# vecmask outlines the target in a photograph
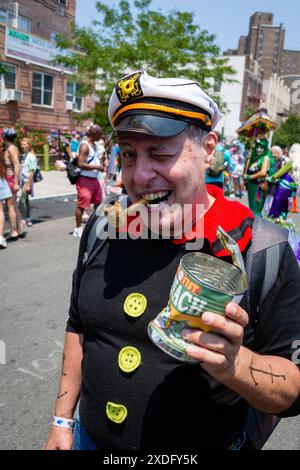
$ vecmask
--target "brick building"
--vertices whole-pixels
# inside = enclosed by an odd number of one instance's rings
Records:
[[[257,60],[253,59],[250,55],[245,55],[245,66],[244,71],[243,90],[241,107],[240,114],[240,118],[242,122],[245,118],[244,114],[247,107],[251,107],[249,108],[259,109],[263,94],[263,75],[262,68]]]
[[[64,127],[71,129],[85,127],[86,123],[79,126],[74,118],[77,113],[88,111],[94,108],[94,97],[78,97],[79,87],[72,79],[72,71],[51,62],[58,51],[55,46],[55,38],[57,33],[67,36],[70,34],[70,24],[75,18],[76,0],[21,0],[17,2],[0,2],[0,59],[6,68],[5,74],[0,77],[0,126],[14,125],[17,120],[30,129],[38,129],[47,131]]]
[[[282,23],[278,26],[273,26],[273,14],[266,12],[255,12],[250,18],[248,36],[241,36],[239,42],[238,49],[233,51],[233,55],[248,55],[258,62],[262,69],[263,73],[263,80],[268,80],[272,74],[280,74],[281,69],[285,36],[285,30]],[[228,55],[229,50],[226,54]]]
[[[280,76],[284,79],[285,83],[291,90],[291,111],[300,115],[300,55],[300,51],[292,50],[284,50],[283,53],[282,63]]]
[[[267,12],[255,12],[250,18],[248,35],[240,37],[237,49],[234,50],[230,49],[224,54],[231,56],[246,56],[253,60],[259,64],[260,72],[256,77],[256,81],[262,80],[262,90],[261,103],[268,107],[269,112],[272,113],[275,120],[279,121],[290,112],[300,113],[300,51],[284,50],[285,30],[282,24],[278,26],[273,26],[274,14]],[[243,103],[248,102],[248,97],[247,86],[244,87]],[[288,96],[290,96],[290,102],[288,105]],[[256,101],[254,96],[253,104]]]

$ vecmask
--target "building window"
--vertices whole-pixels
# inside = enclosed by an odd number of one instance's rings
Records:
[[[16,27],[16,28],[30,33],[31,31],[31,20],[27,18],[20,15],[19,14],[17,18],[15,12],[7,9],[3,7],[0,7],[0,22],[4,23],[9,26]]]
[[[67,0],[57,0],[57,4],[58,2],[56,9],[56,13],[61,16],[65,16],[65,10],[67,6]]]
[[[3,23],[7,24],[7,11],[5,9],[1,8],[0,9],[0,22]]]
[[[50,39],[51,41],[56,43],[57,38],[60,33],[59,33],[56,31],[51,31],[50,35]]]
[[[16,75],[17,67],[13,65],[5,63],[1,63],[1,65],[5,66],[6,70],[5,74],[0,75],[0,99],[3,97],[6,89],[16,89]]]
[[[67,95],[66,93],[67,108],[72,105],[72,109],[77,111],[81,111],[82,109],[82,102],[81,87],[79,84],[69,81],[68,80],[67,87]]]
[[[26,18],[22,16],[19,16],[18,21],[18,29],[20,29],[29,33],[31,32],[31,20]]]
[[[16,66],[10,64],[4,63],[1,64],[4,65],[7,71],[2,75],[0,75],[0,80],[4,81],[3,82],[3,86],[7,89],[16,89]]]
[[[52,105],[53,83],[53,78],[51,75],[47,75],[43,73],[33,72],[32,96],[32,104],[51,107]]]

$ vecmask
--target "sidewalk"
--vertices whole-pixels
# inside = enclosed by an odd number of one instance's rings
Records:
[[[68,179],[65,171],[59,171],[53,170],[48,172],[42,171],[42,174],[44,179],[40,182],[34,185],[34,196],[32,200],[46,199],[51,198],[60,197],[77,196],[76,185],[71,185]],[[116,184],[115,182],[108,182],[106,185],[106,190],[107,194],[118,194],[121,190]]]
[[[50,198],[66,196],[72,196],[77,194],[75,185],[71,185],[68,179],[65,171],[58,171],[55,170],[51,171],[42,171],[43,179],[42,181],[34,185],[34,195],[33,200]]]
[[[55,170],[46,172],[44,170],[42,173],[44,179],[40,182],[34,185],[34,196],[32,200],[46,199],[50,198],[61,197],[66,197],[73,196],[77,197],[76,186],[70,184],[65,171],[58,171]],[[120,188],[117,187],[115,183],[108,182],[106,186],[106,190],[107,194],[116,194],[120,192]],[[293,213],[289,213],[289,218],[293,219],[297,227],[297,233],[300,233],[300,213],[297,214]],[[248,207],[248,202],[246,193],[241,201],[239,199],[237,200],[241,202]],[[300,193],[298,196],[298,205],[300,208]]]

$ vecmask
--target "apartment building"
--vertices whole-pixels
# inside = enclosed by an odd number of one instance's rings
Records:
[[[278,26],[273,25],[273,14],[265,12],[256,12],[250,17],[249,26],[249,31],[247,36],[241,36],[239,40],[238,48],[235,50],[226,51],[226,55],[248,55],[259,63],[262,69],[263,76],[263,80],[268,80],[272,74],[279,74],[282,66],[283,51],[285,36],[285,30],[282,23]]]
[[[5,65],[6,71],[0,78],[0,127],[13,125],[18,121],[30,129],[37,129],[46,131],[65,127],[69,129],[84,128],[86,123],[79,126],[75,118],[78,113],[91,110],[94,106],[94,97],[80,97],[80,88],[73,78],[73,71],[68,69],[61,65],[55,65],[52,60],[59,52],[55,44],[55,38],[57,34],[70,35],[71,22],[75,19],[76,0],[21,0],[17,2],[0,2],[0,61]]]
[[[283,52],[282,64],[280,76],[284,81],[286,85],[290,88],[291,98],[291,112],[296,113],[300,115],[300,51],[296,50],[289,50],[285,49]]]
[[[279,122],[285,116],[290,112],[300,112],[300,51],[284,50],[285,30],[282,23],[278,26],[274,25],[274,17],[273,13],[267,12],[255,12],[250,18],[248,35],[240,37],[237,49],[228,50],[225,54],[231,56],[247,56],[256,63],[259,64],[260,72],[259,77],[251,76],[257,81],[257,77],[262,81],[262,89],[261,102],[260,106],[266,107],[274,119]],[[243,103],[249,101],[249,86],[244,86]],[[250,92],[253,96],[250,100],[254,106],[259,96],[255,93]]]
[[[247,55],[228,55],[228,65],[232,67],[235,72],[234,76],[229,77],[235,81],[232,83],[222,83],[219,93],[222,100],[226,105],[226,111],[222,113],[221,118],[216,129],[223,134],[229,141],[236,137],[236,130],[240,127],[246,107],[259,109],[262,97],[262,87],[263,85],[261,69],[257,61],[253,60]]]

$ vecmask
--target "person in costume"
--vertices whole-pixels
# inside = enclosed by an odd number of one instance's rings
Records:
[[[268,147],[268,141],[265,139],[261,139],[256,141],[254,149],[251,155],[247,173],[244,177],[244,179],[247,183],[248,189],[248,200],[250,209],[254,211],[254,215],[259,216],[261,214],[267,194],[267,183],[264,181],[266,177],[274,173],[275,163],[274,159]]]
[[[167,451],[215,449],[230,449],[243,432],[250,404],[265,412],[288,416],[299,413],[300,372],[292,360],[292,342],[299,338],[300,273],[289,244],[284,243],[278,279],[271,295],[264,304],[256,326],[250,326],[245,304],[228,303],[223,315],[205,311],[200,318],[214,332],[208,333],[196,329],[183,331],[183,335],[190,343],[185,352],[197,362],[193,365],[187,365],[164,353],[152,343],[147,333],[148,325],[168,303],[170,289],[179,263],[187,249],[202,252],[231,263],[229,253],[218,243],[217,230],[219,225],[234,238],[245,258],[252,241],[253,211],[238,202],[226,199],[221,188],[205,184],[205,171],[215,151],[218,138],[213,131],[219,119],[218,106],[194,80],[175,78],[158,78],[150,76],[142,69],[120,78],[114,87],[109,104],[109,118],[120,147],[123,183],[127,192],[129,209],[143,201],[144,214],[130,217],[110,237],[96,239],[86,263],[82,263],[91,231],[98,219],[96,215],[86,227],[81,240],[78,268],[75,272],[66,335],[60,386],[46,449],[98,449],[102,451]],[[185,208],[191,209],[191,225],[186,225]],[[152,220],[158,214],[156,224],[152,232]],[[146,229],[137,234],[137,226]],[[169,237],[162,236],[169,229]]]
[[[242,151],[242,146],[238,141],[234,141],[234,145],[231,149],[231,176],[233,191],[232,195],[236,197],[242,198],[243,194],[244,186],[243,182],[244,164],[244,159]]]
[[[289,207],[289,199],[296,195],[298,185],[294,178],[298,181],[297,169],[300,165],[300,144],[293,144],[289,153],[289,161],[286,161],[285,165],[283,165],[269,178],[269,182],[276,181],[277,183],[272,205],[269,214],[270,217],[277,218],[281,216],[286,217]]]

